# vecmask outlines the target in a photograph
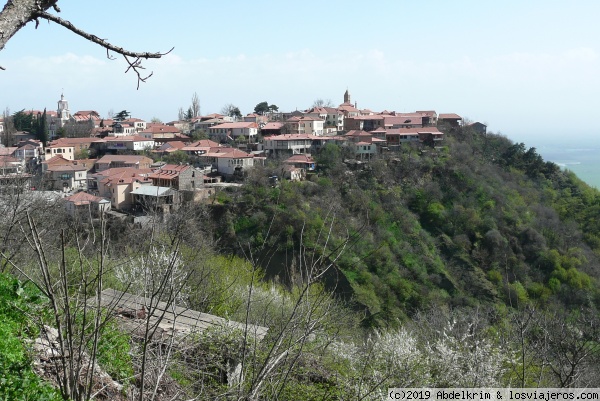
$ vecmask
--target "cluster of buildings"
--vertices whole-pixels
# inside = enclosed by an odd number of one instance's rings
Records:
[[[182,201],[211,196],[220,183],[242,175],[257,164],[263,164],[267,157],[277,157],[283,160],[282,178],[300,180],[317,167],[312,155],[329,142],[350,148],[358,160],[368,160],[378,153],[398,150],[403,143],[428,142],[433,146],[445,136],[437,125],[459,126],[463,119],[455,114],[438,114],[431,110],[402,113],[386,111],[378,112],[358,108],[346,90],[343,103],[337,107],[314,107],[308,110],[286,113],[250,114],[237,121],[234,117],[216,114],[163,124],[120,115],[119,119],[102,119],[96,111],[81,111],[71,114],[67,100],[61,95],[56,112],[46,112],[51,141],[45,145],[28,132],[12,133],[9,138],[0,122],[0,138],[4,146],[0,147],[0,192],[12,192],[33,189],[60,191],[66,195],[67,209],[72,212],[82,208],[97,213],[109,210],[128,211],[152,207],[168,213]],[[166,156],[176,152],[187,157],[184,164],[155,163],[150,156]],[[193,140],[191,133],[201,134],[208,139]]]

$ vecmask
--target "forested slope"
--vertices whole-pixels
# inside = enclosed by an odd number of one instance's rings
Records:
[[[279,167],[273,164],[253,173],[241,191],[222,194],[218,236],[226,250],[235,250],[241,244],[262,244],[265,240],[280,253],[290,254],[302,246],[317,252],[330,252],[315,245],[318,236],[330,232],[329,249],[346,246],[336,265],[351,285],[355,301],[368,311],[364,324],[379,326],[395,325],[421,309],[439,305],[470,306],[489,304],[514,307],[556,303],[568,309],[599,304],[600,300],[598,291],[600,239],[600,198],[599,193],[553,163],[544,161],[535,151],[495,134],[481,135],[466,129],[447,130],[443,146],[434,149],[409,145],[397,152],[389,152],[363,165],[344,163],[344,149],[329,144],[318,154],[319,172],[304,182],[282,182],[275,187],[265,178]]]
[[[274,182],[268,178],[282,170],[279,160],[269,160],[267,166],[253,169],[242,187],[222,189],[208,204],[186,205],[172,215],[149,218],[146,224],[68,215],[60,201],[33,192],[0,198],[0,312],[7,341],[0,344],[0,396],[44,399],[175,399],[296,400],[381,399],[387,387],[583,387],[597,385],[600,379],[599,253],[600,249],[600,200],[598,192],[522,145],[495,134],[483,135],[460,129],[447,132],[440,148],[411,144],[365,163],[350,162],[347,148],[328,144],[316,156],[320,168],[304,182]],[[157,301],[223,317],[228,323],[173,341],[151,323]],[[107,287],[153,299],[147,309],[131,311],[100,307],[95,301]],[[250,329],[256,325],[267,329],[264,339],[253,338]],[[40,351],[33,344],[54,344],[50,350]]]

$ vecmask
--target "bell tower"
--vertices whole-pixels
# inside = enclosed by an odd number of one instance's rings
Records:
[[[58,102],[58,106],[57,113],[59,119],[63,121],[66,121],[70,119],[70,113],[69,109],[68,102],[64,97],[64,94],[61,93],[61,98]]]
[[[351,98],[348,90],[347,88],[344,94],[344,103],[347,104],[351,104]]]

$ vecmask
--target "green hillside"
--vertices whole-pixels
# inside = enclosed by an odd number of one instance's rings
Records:
[[[335,265],[351,285],[354,301],[368,311],[364,322],[367,326],[386,327],[407,319],[420,310],[443,305],[464,306],[492,305],[519,308],[529,305],[559,304],[568,309],[599,304],[600,195],[573,175],[542,159],[535,151],[495,134],[481,135],[466,129],[447,130],[443,146],[432,148],[407,145],[398,152],[391,152],[360,166],[344,162],[344,149],[329,144],[317,157],[319,172],[304,182],[282,182],[274,188],[266,178],[270,169],[277,172],[277,165],[267,165],[263,171],[256,171],[240,191],[222,195],[226,213],[220,216],[218,237],[234,251],[241,244],[259,245],[265,240],[280,252],[294,253],[303,247],[326,256],[343,246],[344,250]],[[325,250],[322,241],[324,234],[331,234]],[[279,275],[286,276],[285,266],[280,266]]]
[[[538,155],[535,151],[495,134],[482,135],[460,128],[445,131],[445,139],[434,147],[413,143],[358,164],[343,146],[328,144],[316,155],[318,170],[302,182],[269,179],[281,169],[280,161],[271,159],[251,172],[242,186],[222,189],[206,204],[187,205],[174,214],[140,223],[68,215],[58,200],[18,195],[1,198],[0,309],[4,339],[0,344],[0,399],[151,399],[296,400],[381,399],[388,387],[592,387],[600,382],[600,295],[598,290],[600,245],[600,193]],[[178,339],[150,321],[158,301],[172,309],[176,305],[223,318],[228,322]],[[125,310],[97,306],[99,291],[109,288],[151,298],[148,308]],[[52,343],[42,352],[31,344]],[[265,336],[256,337],[255,327],[263,327]]]

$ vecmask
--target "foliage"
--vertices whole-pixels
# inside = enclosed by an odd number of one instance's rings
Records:
[[[31,132],[33,125],[33,113],[27,111],[26,113],[24,109],[16,112],[12,115],[12,120],[14,127],[17,131],[24,131]]]
[[[318,175],[306,182],[281,182],[277,188],[272,188],[267,180],[254,181],[233,195],[227,206],[227,214],[233,222],[234,236],[222,237],[237,242],[261,243],[268,232],[278,251],[295,249],[300,241],[310,248],[327,214],[334,212],[337,221],[332,230],[333,241],[339,241],[350,232],[355,238],[336,264],[357,301],[368,312],[363,324],[385,327],[408,318],[422,308],[449,303],[453,306],[500,304],[519,307],[542,300],[561,303],[568,309],[583,304],[590,298],[600,306],[600,293],[598,289],[600,244],[600,200],[598,193],[552,163],[544,162],[534,149],[526,149],[523,144],[513,144],[502,136],[489,133],[484,136],[463,128],[447,132],[443,148],[420,152],[412,145],[403,145],[399,151],[380,156],[361,169],[346,164],[345,148],[329,143],[315,155],[319,170]],[[579,295],[570,298],[572,291]]]
[[[254,109],[254,112],[258,114],[263,115],[270,112],[271,113],[279,111],[277,106],[273,104],[269,105],[268,102],[264,101],[257,104]]]
[[[60,393],[41,380],[32,370],[29,352],[24,345],[26,339],[31,340],[38,334],[36,327],[28,320],[28,315],[39,313],[43,300],[36,288],[31,285],[24,285],[17,280],[3,274],[0,277],[0,398],[9,400],[62,400]]]
[[[113,117],[114,122],[115,121],[122,121],[127,119],[130,117],[131,113],[125,110],[123,110],[119,112]]]
[[[191,160],[190,159],[189,155],[185,152],[180,150],[176,150],[176,151],[169,153],[165,156],[163,158],[164,161],[171,164],[183,164],[187,163]]]
[[[231,117],[233,117],[237,120],[242,118],[242,114],[239,108],[236,106],[230,103],[231,104],[226,104],[221,110],[221,114]]]

